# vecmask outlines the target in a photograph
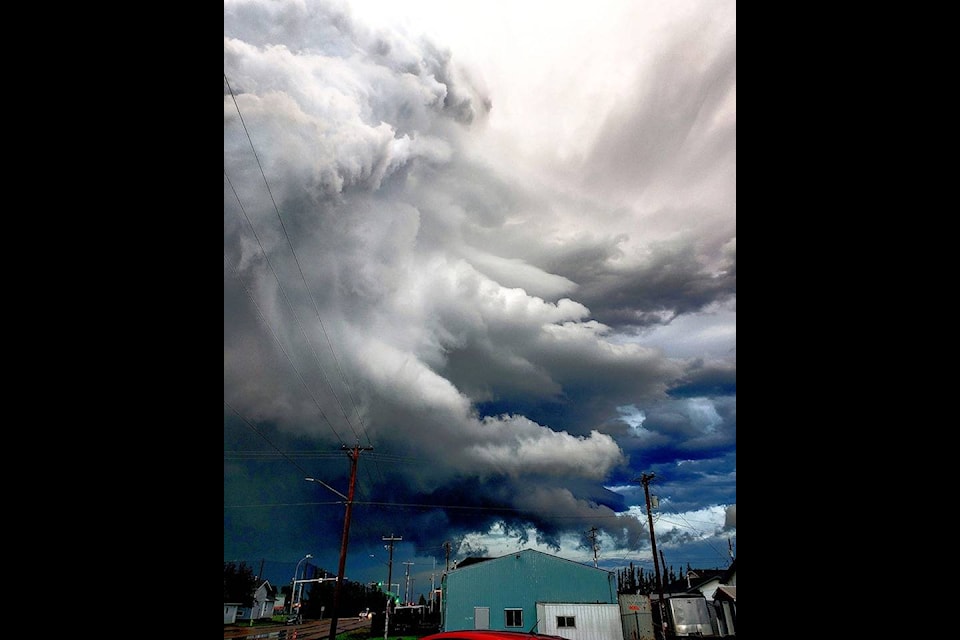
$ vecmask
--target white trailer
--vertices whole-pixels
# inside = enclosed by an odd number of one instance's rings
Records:
[[[571,640],[624,640],[619,604],[585,603],[544,603],[539,602],[535,605],[537,609],[537,629],[539,633],[559,636]]]

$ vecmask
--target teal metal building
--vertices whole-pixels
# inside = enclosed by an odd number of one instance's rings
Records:
[[[614,573],[533,550],[524,550],[455,569],[445,574],[441,581],[442,595],[442,630],[486,629],[520,631],[538,630],[538,604],[552,603],[563,603],[573,605],[618,605],[617,584]],[[590,616],[586,615],[586,608],[582,608],[580,618],[585,623]],[[582,627],[576,637],[588,637]],[[619,626],[619,614],[616,619]]]

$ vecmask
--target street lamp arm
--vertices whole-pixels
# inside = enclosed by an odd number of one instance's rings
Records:
[[[333,488],[328,485],[322,481],[311,477],[304,478],[306,481],[315,482],[320,484],[345,500],[349,500],[349,498],[340,492]]]

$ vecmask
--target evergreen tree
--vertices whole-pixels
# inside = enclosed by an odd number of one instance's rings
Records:
[[[243,563],[224,562],[224,603],[231,602],[239,603],[244,607],[252,607],[253,599],[257,586],[255,577],[252,568]]]

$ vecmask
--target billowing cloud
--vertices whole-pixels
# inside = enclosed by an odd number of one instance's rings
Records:
[[[400,529],[421,554],[439,556],[443,541],[462,543],[461,554],[501,548],[505,540],[582,551],[583,529],[595,525],[607,547],[640,554],[648,540],[637,476],[652,468],[680,514],[735,504],[736,387],[735,78],[734,4],[726,1],[697,16],[686,9],[646,16],[662,27],[645,54],[586,67],[583,60],[624,51],[610,43],[577,56],[556,48],[583,83],[556,72],[524,73],[530,94],[518,93],[518,74],[535,61],[519,57],[509,74],[502,51],[483,58],[480,38],[451,42],[392,25],[347,2],[302,0],[226,0],[224,12],[224,440],[225,532],[225,556],[302,557],[304,531],[338,537],[340,514],[295,509],[273,519],[252,505],[337,501],[305,475],[345,491],[350,462],[341,448],[362,445],[354,536],[371,539]],[[562,20],[563,29],[615,29],[616,43],[626,43],[642,12],[628,4],[614,6],[619,19]],[[679,531],[666,534],[665,545],[703,540]],[[551,99],[565,92],[571,106],[559,117]],[[518,98],[542,109],[539,117],[517,107]],[[510,26],[521,15],[495,3]],[[261,449],[276,455],[272,461],[247,452]],[[595,93],[591,102],[575,87]]]

